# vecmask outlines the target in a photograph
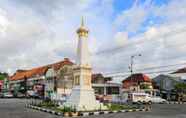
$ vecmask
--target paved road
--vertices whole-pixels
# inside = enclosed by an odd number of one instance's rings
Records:
[[[165,104],[167,105],[163,104],[157,104],[152,106],[152,110],[147,112],[131,112],[125,113],[111,114],[100,116],[100,118],[186,118],[186,105],[173,105]],[[89,118],[97,118],[96,116],[92,116],[90,117],[86,117]]]
[[[54,115],[53,115],[46,113],[30,109],[25,108],[25,103],[29,100],[19,99],[0,99],[0,118],[59,118]]]
[[[186,105],[153,105],[152,107],[152,111],[146,112],[135,112],[125,113],[109,114],[105,115],[95,116],[83,117],[86,118],[186,118]],[[25,108],[25,106],[24,106],[27,101],[28,100],[20,99],[0,99],[0,118],[59,118],[61,117],[57,116],[42,112],[30,109]]]

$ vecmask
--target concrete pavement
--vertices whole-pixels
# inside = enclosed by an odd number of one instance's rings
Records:
[[[91,116],[85,117],[83,118],[186,118],[186,105],[184,104],[157,104],[152,106],[152,111],[144,112],[136,112],[122,113],[118,113],[95,116]],[[61,118],[61,116],[57,116],[47,113],[41,112],[36,110],[30,109],[25,108],[25,103],[29,101],[28,100],[22,99],[0,99],[0,118]]]
[[[25,108],[25,103],[29,100],[21,99],[0,99],[0,118],[59,118],[54,115],[49,114],[34,110]]]
[[[147,112],[132,112],[126,113],[110,114],[101,116],[98,118],[186,118],[186,105],[180,105],[174,104],[176,105],[168,104],[155,104],[157,105],[152,105],[152,110]],[[92,116],[90,117],[85,117],[88,118],[97,118],[96,116]]]

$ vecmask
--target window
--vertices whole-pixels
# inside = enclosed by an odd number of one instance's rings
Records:
[[[117,87],[107,87],[107,93],[108,95],[115,94],[119,94],[119,88]]]
[[[94,87],[95,93],[95,94],[102,95],[104,94],[104,88],[102,87]]]
[[[80,83],[80,76],[78,75],[79,76],[75,76],[75,85],[79,85]]]

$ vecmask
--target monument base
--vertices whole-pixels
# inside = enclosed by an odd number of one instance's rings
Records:
[[[95,94],[94,95],[94,90],[91,88],[87,89],[87,88],[74,87],[72,90],[71,94],[68,100],[66,100],[68,101],[64,103],[63,106],[69,107],[76,108],[77,111],[88,111],[101,110],[99,109],[104,110],[108,108],[101,103],[98,102],[100,101],[96,101]]]

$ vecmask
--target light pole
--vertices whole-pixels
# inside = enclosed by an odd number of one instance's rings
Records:
[[[66,88],[66,84],[68,80],[68,77],[66,76],[64,76],[64,95],[66,96],[65,90]]]
[[[136,57],[140,57],[142,55],[140,54],[135,54],[137,55],[132,55],[130,59],[130,63],[131,62],[129,67],[131,74],[131,82],[130,87],[132,84],[132,79],[133,71],[134,59]]]

